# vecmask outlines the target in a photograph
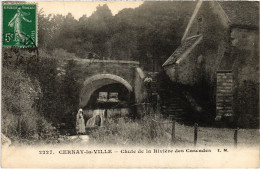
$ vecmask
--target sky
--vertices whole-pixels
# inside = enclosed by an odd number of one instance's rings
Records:
[[[75,19],[79,19],[82,15],[86,14],[88,18],[94,11],[95,11],[97,6],[107,4],[111,11],[113,15],[117,14],[119,11],[125,8],[135,8],[139,6],[144,2],[140,1],[76,1],[78,2],[72,1],[54,1],[56,2],[50,1],[41,1],[36,3],[38,3],[38,9],[42,8],[44,12],[46,15],[51,14],[59,14],[66,15],[71,12]]]

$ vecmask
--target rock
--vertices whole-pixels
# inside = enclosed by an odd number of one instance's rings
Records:
[[[82,140],[89,140],[89,136],[87,135],[81,135],[78,137]]]
[[[89,136],[87,135],[82,135],[78,137],[80,138],[82,143],[85,143],[89,141]]]
[[[69,136],[67,137],[69,141],[70,140],[74,140],[79,139],[79,136],[75,135],[76,136]]]

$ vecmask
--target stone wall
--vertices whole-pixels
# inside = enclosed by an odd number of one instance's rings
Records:
[[[189,85],[194,85],[201,82],[201,78],[208,82],[210,86],[214,87],[216,82],[216,72],[220,63],[221,59],[226,51],[229,47],[229,29],[225,22],[224,24],[224,19],[220,12],[218,8],[211,8],[214,3],[210,2],[203,2],[197,15],[194,20],[192,25],[187,35],[187,38],[199,34],[203,34],[203,39],[191,52],[178,66],[171,65],[165,68],[167,73],[173,81]],[[212,99],[213,99],[215,94],[213,94]]]
[[[145,105],[140,103],[143,103],[147,97],[147,93],[146,89],[144,85],[145,74],[144,73],[141,68],[136,68],[135,75],[135,82],[134,89],[135,97],[135,101],[136,107],[135,105],[136,111],[136,113],[137,117],[141,117],[144,112],[145,108]]]
[[[192,86],[198,83],[198,82],[203,74],[201,74],[201,68],[202,62],[198,60],[200,55],[199,46],[196,46],[192,51],[187,58],[186,58],[176,66],[176,82],[186,85],[190,85]]]
[[[222,116],[229,116],[229,117],[233,116],[233,111],[232,107],[233,97],[232,88],[233,80],[233,76],[231,71],[220,71],[218,72],[217,73],[217,84],[216,103],[216,120],[221,120]]]
[[[88,78],[94,75],[101,74],[110,74],[115,75],[121,77],[127,81],[132,86],[134,86],[135,68],[139,66],[139,62],[133,61],[110,60],[95,60],[81,59],[77,59],[79,60],[74,60],[77,66],[78,74],[79,72],[82,82],[86,80]]]
[[[171,65],[167,67],[166,72],[172,81],[191,86],[194,91],[197,90],[196,85],[201,89],[199,95],[206,94],[207,98],[202,100],[204,102],[210,101],[209,103],[211,107],[216,107],[217,119],[222,115],[234,115],[234,118],[237,122],[236,126],[246,127],[253,126],[252,121],[256,125],[259,118],[259,33],[259,29],[255,28],[230,26],[222,10],[219,6],[214,6],[215,2],[203,2],[203,3],[187,35],[187,37],[193,36],[197,34],[203,34],[203,39],[180,64],[175,66]],[[228,70],[233,72],[222,72]],[[208,89],[204,87],[208,85]]]
[[[141,68],[136,68],[135,73],[135,83],[134,87],[135,97],[136,102],[139,103],[143,102],[147,96],[146,87],[145,89],[144,82],[145,75]]]
[[[49,95],[46,97],[45,106],[46,112],[55,112],[51,114],[58,115],[57,120],[63,120],[71,126],[74,125],[73,121],[75,121],[76,114],[79,108],[87,108],[87,104],[93,93],[106,85],[116,84],[115,86],[119,84],[124,88],[125,86],[125,91],[129,91],[129,99],[124,99],[128,104],[132,105],[136,102],[142,102],[146,96],[143,83],[143,79],[145,76],[139,66],[139,62],[132,61],[112,60],[93,60],[81,59],[59,60],[51,58],[46,61],[43,57],[40,63],[49,63],[47,64],[40,64],[41,66],[39,70],[43,71],[41,78],[41,83],[43,83],[44,90]],[[136,110],[134,106],[129,107],[134,114]],[[84,81],[88,87],[84,88]],[[82,95],[86,101],[80,99]],[[85,91],[84,96],[81,91]],[[57,107],[61,107],[58,110]],[[52,102],[49,101],[50,98]],[[55,103],[53,100],[54,97]],[[118,88],[116,88],[117,92]]]
[[[236,58],[233,65],[233,75],[234,81],[233,85],[234,97],[234,105],[233,109],[235,114],[235,118],[238,126],[241,127],[257,127],[259,124],[259,34],[258,30],[237,28],[233,28],[231,32],[233,53]]]
[[[77,59],[72,60],[60,62],[58,68],[57,67],[58,74],[57,78],[62,79],[66,79],[68,72],[73,76],[75,86],[79,86],[80,91],[78,94],[79,102],[79,106],[82,107],[86,106],[92,94],[97,90],[102,87],[106,85],[118,83],[123,85],[128,90],[131,97],[131,102],[139,103],[143,101],[146,97],[146,92],[144,87],[143,80],[145,76],[141,68],[139,68],[139,62],[134,61],[112,60],[99,60]],[[69,62],[73,62],[73,66],[70,67],[69,71],[66,72],[66,68]]]
[[[135,84],[135,69],[139,66],[139,62],[129,61],[107,60],[94,60],[94,61],[82,59],[83,60],[75,60],[76,66],[77,64],[76,68],[78,71],[78,77],[77,81],[82,84],[82,89],[80,93],[80,101],[79,106],[84,107],[87,103],[93,92],[99,88],[109,84],[118,83],[122,84],[128,89],[130,93],[133,93]]]

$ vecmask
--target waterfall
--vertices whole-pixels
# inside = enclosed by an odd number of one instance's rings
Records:
[[[105,110],[103,109],[96,109],[92,111],[89,111],[92,113],[92,117],[87,121],[86,126],[87,127],[92,127],[99,126],[96,124],[100,122],[98,121],[102,121],[100,123],[100,126],[103,126],[105,118],[104,116],[105,112]]]
[[[86,127],[94,127],[95,125],[95,121],[96,117],[93,117],[89,119],[86,124]]]
[[[84,111],[89,115],[87,116],[92,117],[87,120],[86,125],[86,127],[92,127],[99,126],[98,124],[99,122],[100,126],[104,126],[104,122],[106,117],[108,118],[117,117],[125,117],[129,116],[130,112],[130,109],[128,108],[118,108],[116,109],[110,109],[104,110],[106,109],[100,109],[90,110]],[[107,111],[106,114],[107,114],[105,118],[105,111]]]

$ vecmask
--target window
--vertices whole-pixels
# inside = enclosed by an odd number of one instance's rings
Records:
[[[99,92],[99,96],[97,100],[99,101],[97,102],[106,102],[108,98],[108,93],[106,92]]]
[[[197,34],[201,34],[202,30],[202,24],[203,20],[202,17],[198,17],[197,22]]]

